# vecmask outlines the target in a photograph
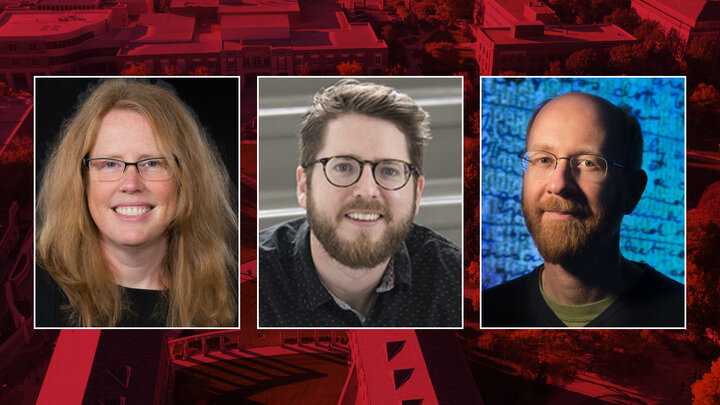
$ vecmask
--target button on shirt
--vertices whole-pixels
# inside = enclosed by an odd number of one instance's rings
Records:
[[[305,218],[285,222],[263,230],[259,235],[259,327],[462,327],[462,297],[461,284],[462,272],[461,253],[458,246],[428,228],[415,224],[398,252],[394,254],[375,293],[371,307],[364,319],[325,288],[318,277],[310,252],[310,230]]]

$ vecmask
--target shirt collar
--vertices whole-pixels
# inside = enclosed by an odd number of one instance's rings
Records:
[[[316,308],[333,299],[332,295],[322,284],[318,277],[311,254],[310,245],[310,230],[308,224],[305,220],[298,230],[295,236],[293,258],[296,265],[298,288],[298,304],[307,309]],[[403,242],[401,248],[391,259],[389,264],[375,293],[382,293],[390,291],[397,287],[402,291],[410,290],[412,272],[409,254],[405,243]]]

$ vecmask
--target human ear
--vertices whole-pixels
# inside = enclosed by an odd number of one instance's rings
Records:
[[[296,170],[296,174],[297,186],[296,191],[297,199],[299,204],[303,209],[307,209],[306,205],[307,199],[307,172],[302,166],[298,166]]]
[[[421,194],[423,190],[424,186],[424,176],[419,176],[418,179],[416,191],[415,196],[415,204],[416,206],[415,215],[417,215],[419,211],[419,207],[421,198]]]
[[[630,214],[636,207],[645,189],[647,182],[647,173],[640,169],[634,171],[631,176],[628,192],[625,198],[624,205],[624,214]]]

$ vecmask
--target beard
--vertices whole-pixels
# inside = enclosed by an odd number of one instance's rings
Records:
[[[522,209],[527,227],[541,255],[546,262],[566,265],[589,259],[592,252],[603,252],[610,248],[618,240],[621,220],[623,215],[617,203],[602,204],[594,213],[586,201],[571,200],[560,197],[552,197],[533,205],[523,195],[522,202]],[[558,211],[572,213],[575,217],[565,220],[555,220],[543,217],[544,211]]]
[[[414,205],[403,215],[395,219],[393,214],[380,202],[374,201],[355,200],[342,206],[335,218],[330,218],[320,215],[321,210],[316,206],[311,192],[308,192],[307,220],[311,230],[320,242],[325,250],[333,259],[346,266],[353,269],[370,268],[377,266],[399,251],[404,241],[411,229],[414,217]],[[371,210],[379,212],[387,225],[385,232],[378,240],[373,242],[369,230],[358,230],[358,236],[353,240],[342,239],[338,233],[337,229],[344,216],[351,210]]]

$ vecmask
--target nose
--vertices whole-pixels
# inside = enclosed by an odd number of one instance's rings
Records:
[[[379,187],[375,181],[372,171],[372,166],[365,162],[365,166],[358,181],[354,185],[353,192],[356,197],[373,198],[377,198],[379,195]]]
[[[130,166],[128,165],[125,169],[124,173],[120,180],[120,191],[126,193],[130,193],[139,192],[144,190],[144,184],[142,179],[136,166]]]
[[[577,193],[578,189],[577,181],[571,170],[570,161],[567,159],[558,159],[556,168],[555,169],[548,180],[548,192],[561,196],[566,195],[571,195]]]

